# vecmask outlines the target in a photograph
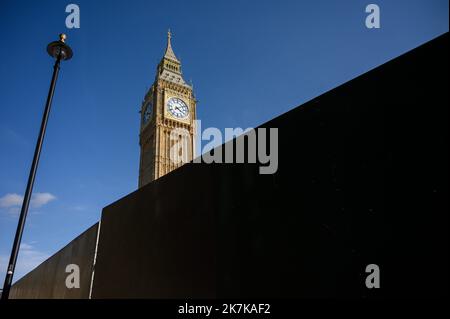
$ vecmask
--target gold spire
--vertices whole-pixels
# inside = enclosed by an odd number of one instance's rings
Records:
[[[179,62],[179,61],[176,57],[173,51],[171,44],[172,33],[171,33],[170,29],[168,29],[167,36],[167,46],[165,51],[164,58],[166,58],[174,61]]]

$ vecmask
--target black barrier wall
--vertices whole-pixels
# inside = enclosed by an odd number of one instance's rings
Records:
[[[365,74],[261,126],[279,129],[278,171],[272,175],[260,175],[256,164],[188,164],[105,208],[102,215],[102,225],[93,291],[93,298],[292,297],[369,298],[386,297],[420,297],[441,296],[448,288],[448,235],[447,173],[448,153],[448,91],[447,34]],[[380,267],[381,289],[368,289],[365,283],[369,263]]]
[[[9,295],[11,299],[88,299],[91,285],[91,280],[97,236],[98,227],[98,223],[96,223],[55,254],[45,261],[32,271],[23,277],[14,284]],[[79,282],[79,288],[74,288],[68,289],[66,285],[66,279],[73,271],[66,272],[66,267],[71,264],[78,265],[80,271]]]
[[[92,291],[92,298],[183,298],[270,297],[375,298],[440,297],[448,292],[448,33],[262,125],[267,128],[278,128],[278,170],[273,175],[260,175],[258,164],[187,164],[103,209]],[[45,263],[14,285],[14,292],[36,289],[29,297],[44,296],[66,298],[70,292],[60,291],[61,284],[44,273]],[[380,289],[368,289],[365,283],[368,264],[376,264],[380,270]],[[92,238],[82,247],[92,253]],[[87,298],[85,289],[78,297]]]

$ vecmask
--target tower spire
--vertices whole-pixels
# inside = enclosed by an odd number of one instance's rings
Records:
[[[164,57],[165,58],[178,62],[180,62],[179,61],[175,55],[172,48],[171,43],[172,34],[169,27],[167,34],[167,44],[165,52]]]

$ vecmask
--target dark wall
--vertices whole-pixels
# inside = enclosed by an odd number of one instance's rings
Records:
[[[263,125],[279,128],[279,168],[275,175],[259,175],[257,164],[188,164],[105,208],[102,214],[102,224],[93,290],[93,298],[122,297],[333,297],[341,298],[432,297],[448,293],[448,129],[448,38],[446,34],[327,93]],[[368,290],[365,286],[365,266],[376,263],[381,269],[381,289]]]
[[[19,280],[12,286],[10,294],[10,299],[88,299],[90,290],[92,270],[97,236],[98,223],[96,223],[55,254]],[[79,266],[80,270],[80,288],[67,289],[65,282],[69,273],[65,273],[68,264],[75,264]]]
[[[192,180],[202,181],[206,185],[210,185],[212,176],[200,167],[193,167],[193,169],[180,171],[155,181],[146,187],[103,209],[93,294],[93,298],[126,297],[143,297],[158,298],[177,297],[182,298],[187,296],[204,297],[215,295],[215,268],[214,257],[215,253],[213,221],[214,215],[211,209],[213,202],[212,197],[214,190],[208,187],[202,189],[200,198],[192,187]]]

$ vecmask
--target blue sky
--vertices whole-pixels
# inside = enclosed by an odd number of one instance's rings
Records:
[[[139,127],[139,108],[145,92],[154,80],[156,66],[164,52],[167,28],[172,28],[174,51],[181,60],[185,79],[193,81],[198,101],[197,113],[203,127],[245,127],[256,126],[301,104],[443,33],[448,31],[448,0],[304,1],[271,0],[237,1],[135,1],[73,1],[81,8],[81,28],[68,30],[65,25],[67,1],[25,1],[1,0],[0,5],[0,133],[0,279],[2,283],[17,223],[18,215],[50,80],[53,62],[45,50],[46,45],[57,38],[58,33],[66,32],[75,57],[62,65],[34,190],[35,194],[25,229],[15,280],[62,247],[99,219],[102,207],[137,189],[139,157],[138,135]],[[365,28],[365,7],[370,3],[377,3],[381,10],[381,29]]]

